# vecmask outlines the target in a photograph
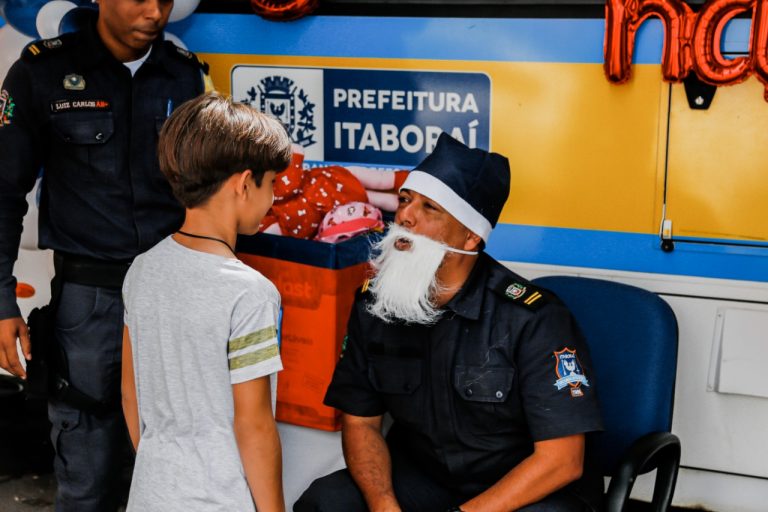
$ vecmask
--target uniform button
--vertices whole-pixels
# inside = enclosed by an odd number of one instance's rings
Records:
[[[410,384],[406,383],[403,387],[404,391],[406,391],[406,392],[411,390],[411,388]]]
[[[471,397],[473,395],[473,391],[471,388],[467,387],[466,389],[465,387],[465,394],[467,397]]]
[[[503,396],[503,392],[499,390],[496,391],[495,395],[497,399],[501,399]]]
[[[104,136],[103,133],[100,132],[96,134],[95,137],[96,140],[99,141],[103,140]]]
[[[67,429],[69,426],[69,422],[65,420],[63,422],[62,420],[61,426],[62,428]]]

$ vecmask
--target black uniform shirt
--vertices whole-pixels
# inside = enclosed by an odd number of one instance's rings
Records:
[[[169,185],[159,169],[157,157],[158,131],[170,112],[181,103],[203,92],[203,66],[194,55],[168,42],[157,41],[147,59],[133,77],[128,69],[111,55],[92,26],[83,31],[29,44],[17,62],[10,69],[0,92],[0,292],[0,319],[18,315],[12,270],[17,254],[23,217],[27,208],[25,197],[42,168],[43,181],[39,215],[39,246],[78,255],[113,261],[125,261],[146,250],[177,228],[183,220],[183,210],[172,195]]]
[[[554,295],[525,281],[485,254],[481,254],[464,287],[446,306],[442,317],[433,327],[384,322],[365,311],[369,293],[358,294],[350,317],[345,347],[325,399],[325,403],[355,416],[377,416],[389,411],[395,422],[388,439],[392,449],[393,443],[442,481],[491,485],[533,452],[533,442],[602,429],[588,351],[571,314]]]

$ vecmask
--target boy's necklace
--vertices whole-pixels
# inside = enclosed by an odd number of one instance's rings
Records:
[[[225,245],[234,255],[235,253],[234,249],[224,240],[219,238],[208,236],[189,233],[178,229],[177,233],[188,237],[201,239],[205,239],[219,242]]]

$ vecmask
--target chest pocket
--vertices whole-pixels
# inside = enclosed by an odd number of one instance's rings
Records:
[[[397,358],[389,356],[372,356],[369,362],[369,379],[374,389],[380,393],[391,394],[413,394],[421,384],[422,374],[422,360],[413,358]]]
[[[115,176],[117,172],[115,145],[109,143],[114,136],[114,122],[112,112],[73,112],[70,113],[52,115],[51,124],[54,132],[58,138],[60,151],[52,157],[57,159],[56,163],[66,166],[65,171],[74,173],[84,178],[97,180]]]
[[[419,426],[424,415],[423,394],[417,392],[422,385],[423,369],[422,371],[423,361],[419,358],[411,358],[378,355],[369,357],[368,377],[372,387],[380,394],[389,412],[395,420],[409,426],[414,427]]]
[[[515,368],[509,367],[456,366],[454,373],[454,389],[459,398],[455,402],[464,426],[470,428],[473,434],[479,435],[513,431],[515,427],[515,418],[520,415],[519,406],[519,401],[513,391]]]
[[[511,390],[514,376],[514,368],[493,368],[470,366],[457,366],[455,370],[454,385],[455,389],[465,400],[473,402],[501,403],[506,401]]]

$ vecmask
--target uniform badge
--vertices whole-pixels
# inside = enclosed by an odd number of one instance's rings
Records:
[[[63,99],[59,100],[56,100],[50,103],[50,108],[53,113],[57,113],[69,111],[100,111],[109,110],[111,106],[109,100],[99,99],[84,99],[78,100]]]
[[[84,90],[86,85],[84,78],[80,75],[76,74],[69,74],[64,77],[63,81],[63,85],[65,89],[70,90],[78,90],[76,91]]]
[[[576,351],[566,347],[562,350],[553,352],[556,360],[555,371],[558,378],[554,384],[558,390],[568,387],[572,397],[579,397],[583,395],[582,385],[589,387],[589,383],[584,373],[576,354]]]
[[[530,294],[530,296],[525,299],[524,302],[527,305],[531,305],[537,301],[542,297],[542,294],[538,291],[534,291],[534,292]]]
[[[45,47],[49,49],[53,49],[61,47],[63,43],[60,39],[49,39],[51,40],[46,40],[41,43],[45,46]]]
[[[176,47],[177,52],[183,56],[188,59],[191,59],[193,56],[191,52],[181,47],[177,46]]]
[[[9,94],[7,90],[2,90],[0,93],[0,127],[10,125],[14,114],[15,104],[12,98]]]
[[[505,295],[510,299],[515,300],[523,296],[528,288],[519,283],[513,283],[507,287],[505,291]]]
[[[343,359],[345,350],[346,350],[347,345],[349,336],[348,337],[348,333],[344,338],[342,343],[340,355],[340,359]]]

